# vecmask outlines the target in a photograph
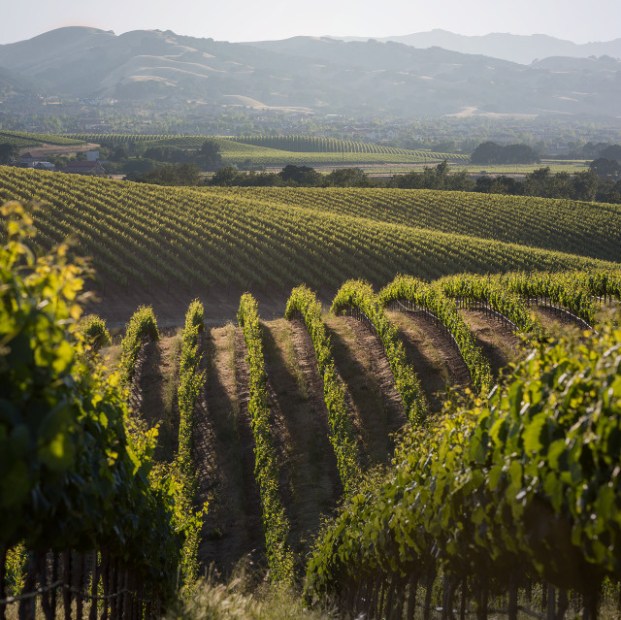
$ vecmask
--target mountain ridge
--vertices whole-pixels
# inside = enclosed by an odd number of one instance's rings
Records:
[[[594,41],[586,43],[579,43],[545,34],[519,35],[495,32],[482,35],[464,35],[441,29],[432,30],[403,35],[380,37],[373,38],[381,42],[396,42],[422,49],[437,47],[462,53],[478,54],[528,65],[535,61],[554,56],[560,56],[578,58],[587,58],[591,56],[603,56],[608,55],[614,58],[621,58],[621,37],[608,41]],[[334,38],[347,41],[363,41],[369,38],[344,36]]]
[[[241,106],[250,101],[258,108],[301,112],[347,114],[355,116],[433,117],[458,114],[504,116],[570,115],[588,117],[619,117],[617,102],[621,96],[621,62],[610,58],[588,59],[551,59],[528,66],[500,59],[437,48],[420,49],[397,42],[347,41],[323,37],[296,37],[279,41],[232,43],[178,35],[169,30],[132,31],[120,35],[94,28],[68,27],[47,32],[29,40],[0,46],[0,67],[6,75],[17,76],[44,95],[79,98],[102,98],[160,105],[180,109],[192,102],[211,107]]]

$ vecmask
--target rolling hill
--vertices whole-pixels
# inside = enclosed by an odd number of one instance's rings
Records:
[[[606,55],[616,58],[621,58],[621,39],[603,42],[594,42],[580,44],[543,34],[525,35],[517,35],[506,33],[494,33],[478,36],[467,36],[440,29],[434,29],[430,31],[397,36],[379,37],[379,41],[392,41],[423,49],[436,47],[468,54],[478,54],[528,65],[537,59],[560,56],[574,58],[585,58]],[[343,37],[343,40],[365,40],[358,37]]]
[[[73,236],[78,254],[90,255],[98,275],[97,288],[106,301],[118,300],[120,306],[109,303],[109,316],[127,318],[128,308],[137,306],[136,299],[167,305],[166,318],[180,317],[179,305],[195,295],[209,295],[221,302],[223,315],[232,316],[240,293],[249,289],[278,308],[292,287],[304,282],[330,297],[344,279],[362,277],[380,286],[401,272],[428,279],[465,271],[482,273],[538,269],[553,270],[604,266],[620,260],[617,231],[621,230],[621,211],[615,207],[537,199],[407,190],[172,188],[3,167],[0,171],[0,198],[40,202],[42,206],[34,213],[42,244],[49,245]]]
[[[586,66],[568,60],[562,73],[541,65],[530,67],[481,55],[465,54],[438,48],[420,49],[394,42],[362,41],[345,42],[327,38],[296,37],[282,41],[231,43],[181,36],[169,31],[135,31],[116,36],[112,32],[89,28],[72,27],[53,30],[27,41],[0,46],[0,67],[22,77],[44,94],[65,97],[103,98],[144,103],[153,99],[179,107],[198,104],[213,106],[240,106],[303,113],[391,114],[406,117],[447,115],[475,109],[478,114],[618,116],[617,102],[621,89],[617,76],[621,68],[621,61],[603,58]]]

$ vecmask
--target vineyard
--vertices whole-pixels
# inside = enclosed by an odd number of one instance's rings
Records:
[[[267,582],[303,593],[306,606],[333,609],[338,617],[396,618],[609,618],[618,617],[621,495],[618,466],[621,408],[619,307],[621,303],[621,211],[610,206],[538,199],[400,190],[169,188],[0,167],[0,198],[24,201],[3,206],[6,229],[1,252],[0,357],[0,617],[159,618],[181,595],[193,601],[197,578],[209,571],[227,580],[246,558]],[[82,317],[88,278],[95,278],[100,315],[121,298],[151,300],[166,289],[182,301],[184,319],[164,328],[153,306],[136,306],[124,329],[111,330],[99,316]],[[223,317],[218,308],[234,299],[236,314]],[[262,299],[286,300],[272,305],[266,318]],[[73,245],[50,249],[72,235]],[[91,266],[73,256],[89,255]]]
[[[307,165],[372,164],[436,164],[446,160],[457,163],[466,163],[469,156],[453,153],[443,153],[426,150],[412,150],[353,141],[302,136],[224,137],[219,136],[124,134],[73,134],[67,138],[111,146],[172,147],[184,149],[199,149],[206,140],[216,140],[220,147],[224,164],[244,164],[250,162],[255,165],[266,166],[283,166],[287,164]]]
[[[76,254],[90,256],[97,275],[97,289],[106,297],[118,290],[121,300],[130,291],[140,291],[156,304],[157,294],[171,290],[188,299],[211,293],[232,299],[249,289],[282,301],[290,289],[303,282],[330,297],[347,278],[363,278],[380,287],[400,273],[409,273],[426,280],[463,272],[481,273],[539,269],[546,270],[611,268],[621,256],[621,210],[610,206],[563,201],[410,190],[305,189],[171,188],[2,167],[0,171],[0,199],[39,203],[34,215],[39,234],[38,241],[47,248],[72,236]]]
[[[70,146],[83,144],[83,141],[75,138],[58,135],[8,131],[6,130],[0,130],[0,143],[5,144],[10,144],[19,148],[40,146],[44,144],[59,146]]]

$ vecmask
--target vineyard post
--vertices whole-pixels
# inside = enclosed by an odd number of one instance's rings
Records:
[[[434,568],[430,568],[427,577],[425,588],[424,610],[423,612],[424,620],[430,620],[431,614],[431,606],[433,589],[433,585],[435,581],[435,572]]]
[[[508,599],[508,620],[517,620],[519,607],[518,606],[518,588],[516,575],[512,574],[510,578],[509,586]]]
[[[71,620],[71,602],[72,604],[71,595],[72,576],[71,573],[71,552],[66,551],[62,553],[63,563],[63,575],[62,584],[63,590],[62,594],[64,614],[65,620]]]
[[[556,616],[555,607],[556,609],[556,593],[554,587],[549,586],[547,590],[547,601],[546,620],[555,620]]]
[[[56,588],[52,584],[56,583],[54,579],[48,579],[47,554],[44,552],[38,552],[36,558],[36,570],[38,577],[39,586],[44,590],[41,596],[41,607],[46,620],[53,620],[55,611],[51,604],[51,592]],[[45,591],[49,586],[50,590]]]
[[[460,612],[460,620],[465,620],[467,613],[467,607],[468,587],[468,583],[466,578],[462,579],[461,589]]]
[[[407,604],[406,611],[406,620],[414,620],[416,609],[416,604],[418,585],[418,576],[415,572],[410,578],[408,586]]]
[[[89,611],[89,620],[97,620],[97,614],[98,604],[97,599],[100,574],[98,558],[99,553],[95,552],[93,554],[93,559],[91,575],[91,586],[90,590],[91,600],[91,605]]]
[[[58,552],[52,552],[52,582],[55,583],[58,581],[59,573],[59,556]],[[53,615],[54,618],[56,614],[57,602],[58,598],[57,593],[57,589],[55,588],[50,591],[50,603]]]
[[[26,575],[23,588],[22,589],[22,595],[30,594],[35,591],[37,583],[37,572],[35,564],[35,559],[33,553],[28,553],[28,556],[26,568]],[[36,612],[36,598],[33,596],[28,596],[21,600],[19,604],[19,610],[18,614],[19,620],[34,620]]]
[[[84,601],[83,590],[85,579],[85,554],[79,554],[76,559],[77,569],[77,588],[78,592],[76,594],[76,613],[78,620],[82,620],[83,616]]]
[[[567,591],[564,589],[560,589],[558,594],[557,605],[556,618],[563,619],[569,607],[569,599]]]
[[[489,593],[487,584],[484,580],[477,589],[477,620],[487,620],[488,616],[488,599]]]

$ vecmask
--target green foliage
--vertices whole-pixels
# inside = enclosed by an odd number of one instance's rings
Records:
[[[378,295],[381,303],[385,305],[391,301],[407,301],[427,310],[437,317],[454,339],[470,374],[473,386],[477,392],[485,393],[491,386],[493,380],[489,363],[476,343],[471,331],[459,313],[454,303],[444,295],[440,287],[433,286],[410,276],[399,276],[380,291]]]
[[[612,264],[578,256],[542,250],[532,245],[618,260],[621,243],[621,212],[601,205],[573,206],[568,202],[447,192],[381,189],[299,188],[174,188],[0,167],[0,197],[21,197],[47,203],[35,215],[42,245],[49,246],[73,235],[78,252],[92,257],[101,284],[122,287],[176,286],[193,289],[225,286],[227,290],[288,291],[302,281],[318,290],[339,286],[347,278],[364,278],[381,287],[398,273],[409,273],[428,280],[455,273],[612,268]]]
[[[26,147],[38,146],[44,143],[61,146],[81,145],[84,141],[57,135],[0,130],[0,143],[9,143],[14,145],[19,148]]]
[[[469,274],[461,274],[454,276],[450,276],[439,280],[434,285],[448,297],[452,299],[457,299],[463,303],[480,302],[488,304],[490,308],[505,317],[514,324],[519,331],[525,334],[541,335],[543,329],[539,321],[527,308],[516,287],[508,287],[502,283],[513,276],[508,276],[500,280],[495,277],[488,277]],[[534,274],[528,274],[527,278],[533,278]]]
[[[352,492],[361,477],[359,445],[346,403],[345,388],[335,368],[331,344],[322,315],[322,308],[314,293],[307,287],[301,286],[292,290],[285,311],[285,318],[290,319],[298,315],[303,319],[310,336],[316,356],[319,374],[323,380],[324,399],[328,413],[329,431],[329,438],[335,454],[340,478],[346,493]]]
[[[80,296],[86,271],[81,263],[67,261],[67,247],[61,246],[52,254],[36,258],[31,249],[32,221],[20,205],[11,203],[1,208],[6,221],[5,245],[0,248],[0,432],[0,547],[10,548],[21,542],[27,550],[102,550],[132,570],[143,585],[145,595],[166,599],[173,594],[184,530],[183,521],[175,521],[176,506],[173,480],[167,475],[151,477],[156,431],[144,432],[131,420],[117,373],[107,375],[99,359],[85,355],[86,345],[77,323],[81,313]]]
[[[500,286],[527,299],[542,300],[548,300],[569,311],[590,325],[594,322],[595,316],[594,304],[589,289],[577,286],[572,273],[563,274],[529,273],[512,273],[500,278]]]
[[[368,283],[358,280],[352,280],[343,284],[335,296],[331,309],[333,313],[338,314],[352,308],[356,309],[362,313],[370,322],[382,343],[395,381],[395,386],[403,401],[406,413],[411,422],[420,422],[426,417],[427,405],[419,380],[412,366],[408,364],[404,347],[399,339],[397,330],[386,316],[382,304]]]
[[[111,343],[111,338],[104,319],[94,314],[83,316],[79,323],[79,329],[86,342],[96,351]]]
[[[486,142],[477,146],[472,154],[470,159],[473,164],[521,164],[536,163],[540,161],[539,155],[530,147],[524,144],[500,145],[493,142]]]
[[[104,134],[74,134],[74,138],[110,146],[151,147],[189,149],[200,149],[206,141],[219,145],[222,160],[225,165],[235,164],[240,165],[250,162],[256,165],[271,166],[315,164],[372,163],[432,163],[444,160],[467,162],[468,156],[452,153],[438,153],[427,150],[412,150],[375,144],[326,138],[318,138],[298,135],[286,136],[248,136],[231,138],[227,137],[188,135]]]
[[[279,486],[279,465],[271,428],[267,389],[267,380],[257,302],[250,294],[244,294],[241,298],[238,313],[238,321],[243,331],[248,354],[247,358],[249,366],[249,399],[248,408],[255,445],[255,478],[259,488],[267,558],[273,581],[288,583],[293,582],[294,562],[293,555],[287,543],[290,528],[290,524],[280,497]]]
[[[200,370],[202,356],[199,352],[199,336],[204,327],[204,309],[201,301],[195,300],[189,306],[185,319],[185,325],[182,335],[182,347],[180,360],[179,381],[177,394],[179,415],[179,447],[176,461],[183,486],[184,506],[187,516],[193,515],[185,541],[182,558],[182,566],[184,581],[189,585],[193,584],[198,577],[199,572],[198,551],[203,518],[207,505],[197,512],[194,507],[198,485],[197,476],[197,467],[192,455],[194,418],[195,408],[205,384],[205,372]]]
[[[151,306],[140,306],[132,316],[126,327],[126,332],[121,344],[122,354],[121,352],[120,367],[123,381],[125,385],[130,385],[133,379],[138,356],[143,345],[146,340],[156,341],[160,338],[155,315]]]
[[[470,591],[506,592],[511,585],[541,578],[558,587],[594,596],[606,576],[616,583],[621,573],[621,491],[618,462],[621,433],[621,330],[608,325],[601,334],[585,333],[582,340],[540,343],[486,399],[448,404],[444,414],[427,427],[412,428],[396,452],[394,467],[383,482],[371,481],[349,500],[334,522],[322,533],[308,565],[307,586],[309,596],[342,595],[344,600],[356,587],[378,577],[385,580],[406,575],[421,577],[439,572],[457,582],[466,582]]]
[[[243,576],[233,578],[227,583],[220,583],[212,579],[200,583],[190,596],[184,598],[177,609],[166,617],[172,620],[298,620],[302,617],[306,620],[327,620],[337,617],[321,610],[309,609],[296,591],[278,584],[263,584],[257,588],[252,589],[245,583]]]
[[[179,164],[167,164],[159,165],[154,169],[134,179],[139,182],[161,185],[180,186],[194,186],[199,184],[200,178],[200,170],[194,163],[181,163]]]

